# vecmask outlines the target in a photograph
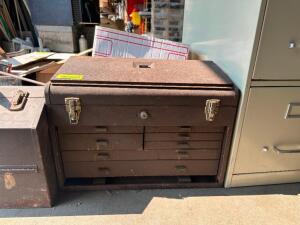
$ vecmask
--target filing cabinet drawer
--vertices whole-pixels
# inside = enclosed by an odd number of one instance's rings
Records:
[[[294,0],[269,0],[267,4],[266,12],[259,44],[258,51],[253,77],[254,79],[273,80],[300,80],[300,31],[299,27],[300,19],[300,15],[299,11],[300,5],[300,1]]]
[[[264,87],[262,88],[251,88],[250,94],[243,127],[234,170],[234,174],[249,173],[253,173],[300,170],[300,87]]]
[[[220,142],[223,138],[223,134],[221,133],[146,133],[145,136],[145,141],[187,141],[191,140],[194,141],[203,141],[220,140]]]
[[[90,162],[95,161],[118,160],[151,160],[172,159],[176,160],[185,159],[219,159],[220,155],[220,150],[177,150],[149,151],[138,151],[122,150],[120,151],[66,151],[62,152],[63,162]]]
[[[216,175],[218,168],[218,160],[182,160],[178,161],[174,160],[163,160],[159,161],[120,161],[98,162],[69,162],[64,164],[65,175],[67,178],[82,177],[90,178],[93,177],[115,177],[138,176],[174,176],[205,175]]]
[[[117,133],[122,134],[139,133],[143,133],[143,127],[141,126],[104,126],[98,125],[100,126],[84,126],[60,127],[59,132],[62,133],[87,133],[85,134],[94,133],[107,133],[112,134]]]
[[[145,142],[144,147],[144,149],[152,150],[171,149],[220,149],[221,147],[222,142],[220,141],[160,141],[156,142]]]
[[[141,134],[85,134],[62,134],[60,140],[61,149],[64,150],[111,150],[116,149],[114,150],[133,149],[142,149],[143,143],[143,135]]]

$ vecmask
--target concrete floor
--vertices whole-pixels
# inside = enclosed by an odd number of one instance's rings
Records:
[[[70,224],[74,225],[91,224],[96,225],[101,224],[150,225],[158,225],[162,224],[173,225],[181,224],[188,225],[217,225],[221,224],[240,225],[262,225],[266,224],[275,225],[300,225],[300,184],[289,184],[285,185],[280,185],[240,188],[226,189],[219,188],[209,189],[181,189],[129,191],[99,191],[77,192],[67,193],[62,195],[60,200],[55,207],[48,209],[4,209],[0,210],[0,225],[10,224],[19,225],[37,225],[41,224],[46,225]]]

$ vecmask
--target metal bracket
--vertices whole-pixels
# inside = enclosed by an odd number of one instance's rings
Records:
[[[37,165],[0,165],[0,173],[4,173],[8,172],[15,173],[36,173],[38,172],[38,168]]]
[[[214,121],[215,118],[218,113],[220,104],[221,101],[218,99],[209,99],[206,101],[205,112],[206,120],[210,122]]]
[[[81,110],[81,103],[79,98],[71,97],[67,98],[65,98],[66,111],[67,111],[69,118],[70,124],[75,125],[77,125],[79,121]]]

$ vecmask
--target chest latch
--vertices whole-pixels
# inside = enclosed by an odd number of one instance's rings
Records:
[[[220,105],[220,102],[222,102],[218,99],[210,99],[206,100],[205,112],[206,120],[210,122],[214,121],[215,118],[218,113]]]
[[[18,90],[13,97],[11,101],[11,104],[9,109],[11,110],[9,111],[19,111],[23,110],[26,104],[28,96],[29,96],[29,93],[27,92],[21,91],[23,90]]]
[[[81,103],[79,98],[71,97],[67,98],[65,98],[65,100],[66,110],[69,116],[69,118],[70,124],[74,125],[78,124],[80,116],[81,110]]]

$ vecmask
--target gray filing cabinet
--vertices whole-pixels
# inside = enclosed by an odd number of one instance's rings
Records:
[[[187,0],[183,36],[183,42],[190,44],[193,51],[213,60],[227,72],[231,78],[240,88],[242,95],[227,174],[225,186],[230,187],[295,182],[300,182],[300,31],[299,27],[300,21],[300,0],[255,0],[247,1],[227,0],[207,1],[203,0],[197,1]]]

